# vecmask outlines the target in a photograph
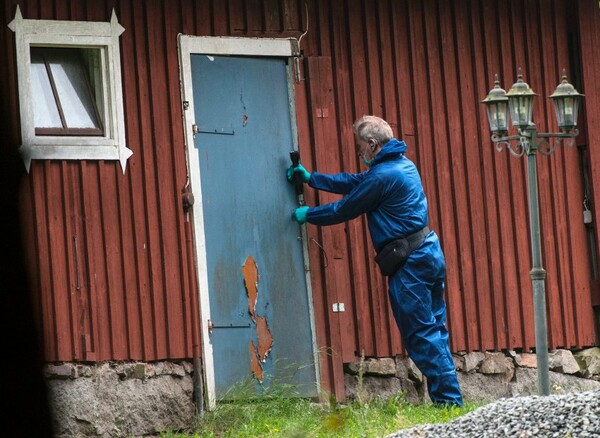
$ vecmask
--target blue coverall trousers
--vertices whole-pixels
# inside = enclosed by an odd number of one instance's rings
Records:
[[[412,252],[405,265],[389,278],[389,295],[394,316],[400,331],[404,345],[410,357],[426,378],[429,396],[433,403],[462,406],[463,401],[453,360],[448,341],[448,332],[446,326],[446,308],[443,296],[446,270],[444,258],[437,235],[431,231],[421,246]]]

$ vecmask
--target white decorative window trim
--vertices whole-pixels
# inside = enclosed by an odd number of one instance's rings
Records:
[[[15,34],[22,143],[20,150],[28,172],[30,168],[31,160],[38,159],[50,160],[54,159],[75,160],[119,160],[124,173],[127,159],[134,153],[126,147],[119,44],[119,37],[125,29],[119,24],[113,8],[110,22],[96,22],[23,19],[19,6],[17,5],[15,16],[8,26]],[[31,65],[30,47],[32,46],[97,48],[101,50],[101,67],[102,75],[104,136],[42,136],[35,133],[30,63]]]

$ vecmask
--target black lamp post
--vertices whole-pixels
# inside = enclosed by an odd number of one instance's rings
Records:
[[[557,120],[561,132],[553,133],[538,133],[537,128],[532,121],[533,101],[535,94],[523,79],[519,68],[517,81],[507,93],[500,87],[497,75],[495,77],[495,85],[483,102],[486,106],[493,141],[499,152],[505,146],[513,156],[520,157],[527,155],[527,178],[531,240],[532,264],[530,275],[532,281],[537,362],[538,370],[538,392],[541,396],[550,394],[549,381],[548,348],[546,315],[545,282],[546,272],[543,268],[539,219],[539,206],[536,152],[546,155],[551,155],[561,142],[566,139],[565,146],[572,146],[579,132],[576,128],[579,104],[583,95],[577,92],[571,84],[567,82],[565,70],[563,69],[562,81],[550,97],[554,102]],[[507,136],[509,130],[507,122],[509,115],[518,135]],[[556,138],[550,145],[549,138]],[[515,140],[515,145],[510,144]]]

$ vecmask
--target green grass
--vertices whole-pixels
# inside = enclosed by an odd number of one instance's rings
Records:
[[[382,437],[393,432],[419,424],[447,422],[478,408],[482,405],[467,403],[461,408],[441,408],[428,404],[415,405],[405,401],[403,394],[388,400],[377,399],[363,403],[354,402],[346,404],[328,403],[315,403],[306,399],[287,396],[279,391],[275,393],[267,393],[253,400],[236,401],[218,404],[216,410],[203,414],[193,434],[182,434],[168,431],[161,434],[160,438],[267,437],[305,438],[314,437]]]

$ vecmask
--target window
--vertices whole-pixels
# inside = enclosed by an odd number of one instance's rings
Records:
[[[16,34],[17,67],[22,141],[21,152],[28,171],[32,159],[119,160],[123,170],[132,151],[125,146],[125,138],[119,46],[119,35],[125,30],[119,25],[114,10],[110,22],[90,22],[23,19],[18,5],[15,16],[9,27]]]

